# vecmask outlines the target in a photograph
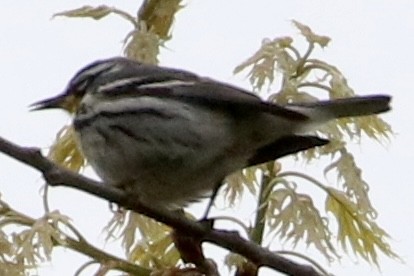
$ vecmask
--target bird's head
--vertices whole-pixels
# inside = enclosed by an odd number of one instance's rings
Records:
[[[123,58],[117,57],[109,59],[96,61],[86,66],[76,73],[74,77],[71,79],[64,92],[54,97],[45,99],[34,103],[30,106],[32,111],[57,108],[65,110],[72,114],[76,112],[82,99],[87,93],[91,93],[96,85],[97,78],[100,77],[98,82],[105,82],[107,78],[102,78],[103,75],[110,75],[110,73],[117,71],[130,64],[130,60]],[[108,77],[108,82],[111,80]]]

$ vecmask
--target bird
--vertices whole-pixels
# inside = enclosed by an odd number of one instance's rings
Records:
[[[183,70],[142,63],[123,57],[113,57],[92,62],[78,71],[69,82],[64,92],[54,97],[39,101],[32,105],[32,110],[42,110],[56,108],[73,113],[73,125],[77,142],[85,158],[106,185],[111,185],[123,190],[144,204],[172,210],[179,209],[207,197],[214,198],[225,177],[236,171],[280,158],[287,155],[328,144],[329,140],[317,136],[314,131],[319,126],[337,118],[374,115],[390,110],[391,96],[381,94],[311,102],[280,104],[269,102],[244,89]]]

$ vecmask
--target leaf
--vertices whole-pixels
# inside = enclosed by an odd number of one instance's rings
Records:
[[[280,69],[284,74],[291,75],[296,66],[294,58],[287,52],[286,48],[290,47],[292,39],[288,37],[278,38],[273,40],[265,39],[262,42],[261,48],[254,54],[235,68],[233,72],[235,74],[240,72],[248,67],[253,66],[248,74],[250,82],[255,90],[260,90],[266,83],[270,85],[273,83],[275,75],[276,68]]]
[[[266,221],[268,225],[270,233],[274,233],[286,241],[292,241],[294,248],[300,240],[304,240],[307,245],[313,245],[330,261],[339,257],[336,252],[330,241],[331,235],[326,218],[322,217],[320,213],[314,205],[312,199],[308,195],[295,192],[295,186],[289,187],[287,181],[279,180],[283,187],[275,189],[269,196],[268,202],[269,206]]]
[[[4,232],[0,229],[0,275],[21,275],[25,275],[25,269],[30,268],[30,267],[26,265],[22,262],[18,262],[16,258],[17,251],[17,247],[13,244],[13,240]]]
[[[356,131],[360,137],[364,133],[370,138],[378,141],[379,143],[383,138],[388,139],[393,132],[391,126],[381,118],[377,116],[366,116],[362,117],[353,118],[353,121],[356,127]]]
[[[109,7],[105,5],[102,5],[97,7],[86,6],[76,9],[62,12],[54,14],[53,17],[62,16],[73,18],[91,18],[96,20],[100,20],[101,18],[105,17],[110,14],[114,14],[119,16],[128,21],[136,28],[138,25],[138,20],[127,12],[123,11],[113,7]]]
[[[61,165],[73,171],[78,172],[86,166],[86,161],[83,156],[76,142],[75,137],[74,130],[71,125],[67,125],[62,128],[58,133],[55,141],[51,147],[48,153],[48,158],[60,165]]]
[[[159,38],[157,34],[148,29],[146,24],[142,21],[139,26],[141,26],[130,33],[125,41],[126,47],[125,45],[124,53],[127,57],[135,60],[141,62],[149,64],[158,64],[159,49],[163,42]]]
[[[180,260],[180,254],[173,245],[170,235],[166,235],[158,239],[152,240],[143,240],[138,243],[131,252],[128,259],[133,262],[148,268],[158,268],[156,269],[172,267],[178,264]]]
[[[113,12],[113,8],[109,7],[105,5],[101,5],[97,7],[93,7],[87,5],[80,8],[75,9],[61,12],[54,14],[53,17],[62,16],[74,18],[81,17],[92,18],[96,20],[98,20],[108,15]]]
[[[226,177],[223,192],[227,202],[230,206],[234,206],[237,200],[242,199],[243,194],[246,187],[251,194],[255,195],[258,183],[257,182],[256,173],[260,170],[258,166],[253,167],[236,172]]]
[[[338,224],[338,231],[337,235],[343,249],[346,250],[350,247],[356,255],[360,256],[367,261],[375,264],[379,267],[378,258],[378,251],[380,251],[389,257],[395,258],[399,258],[397,254],[393,252],[389,245],[385,240],[389,235],[373,221],[359,211],[358,207],[355,203],[351,202],[345,193],[332,188],[328,188],[329,195],[328,195],[325,206],[326,210],[334,215]]]
[[[224,264],[230,272],[231,269],[238,269],[244,267],[248,262],[248,260],[242,256],[231,252],[227,254],[224,259]],[[246,275],[250,275],[252,274],[248,274]]]
[[[356,206],[358,210],[359,214],[373,218],[377,217],[377,212],[373,207],[371,203],[368,195],[369,187],[367,183],[362,179],[362,171],[356,164],[353,155],[346,150],[346,148],[342,148],[339,152],[340,156],[337,160],[329,165],[324,171],[325,175],[331,170],[336,169],[338,174],[337,178],[341,183],[346,195],[348,200],[353,202]]]
[[[117,237],[122,237],[122,245],[130,261],[141,265],[148,268],[155,268],[159,269],[174,266],[180,260],[180,256],[178,252],[175,248],[172,240],[170,236],[171,229],[165,225],[142,215],[130,211],[122,213],[117,212],[105,228],[108,233],[107,239]]]
[[[299,29],[302,35],[306,38],[308,42],[313,43],[319,44],[322,48],[327,46],[331,39],[329,37],[325,36],[318,35],[312,32],[312,30],[308,26],[301,23],[295,20],[292,20],[292,22],[295,26],[295,27]]]
[[[139,10],[138,15],[139,20],[145,22],[149,30],[150,30],[160,38],[166,40],[170,38],[170,32],[176,13],[184,7],[181,4],[182,0],[153,0],[149,1],[145,1]]]
[[[142,215],[131,212],[129,212],[129,225],[126,229],[133,227],[131,231],[134,229],[140,232],[140,239],[135,241],[134,246],[129,250],[128,259],[139,264],[149,268],[164,268],[174,266],[177,264],[180,259],[180,255],[174,246],[171,236],[171,229],[165,225]],[[123,236],[127,236],[125,230]]]
[[[65,244],[64,235],[58,228],[58,224],[68,225],[70,221],[68,217],[59,213],[59,211],[53,211],[38,219],[32,224],[30,228],[24,230],[14,236],[13,244],[17,246],[16,253],[16,260],[32,267],[38,266],[38,262],[50,261],[53,248],[56,242],[61,244]]]

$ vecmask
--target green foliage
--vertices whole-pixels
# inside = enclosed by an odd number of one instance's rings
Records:
[[[377,116],[367,116],[365,117],[340,119],[325,125],[316,131],[320,135],[324,135],[332,141],[329,145],[299,154],[296,158],[302,157],[309,161],[324,155],[338,158],[326,167],[325,174],[336,170],[338,182],[342,185],[343,191],[333,189],[304,174],[296,172],[284,172],[278,165],[276,171],[270,166],[262,166],[245,170],[237,175],[233,175],[232,179],[240,179],[249,190],[258,183],[259,175],[274,175],[270,180],[270,189],[267,200],[258,204],[259,208],[267,208],[267,215],[263,218],[270,234],[286,241],[292,241],[293,247],[300,241],[312,245],[330,261],[340,257],[332,243],[337,239],[345,252],[349,247],[356,254],[378,265],[377,255],[379,251],[390,257],[397,257],[386,241],[388,235],[375,223],[376,213],[368,197],[368,185],[362,178],[362,173],[356,164],[352,155],[346,148],[347,140],[360,140],[363,134],[374,140],[381,141],[389,138],[392,133],[390,126]],[[336,67],[324,61],[312,58],[311,54],[315,50],[315,46],[326,47],[330,40],[328,37],[315,34],[310,28],[296,21],[292,22],[309,44],[304,54],[294,47],[293,38],[287,37],[264,40],[259,50],[235,68],[234,73],[249,69],[249,81],[255,91],[262,91],[265,86],[270,87],[277,83],[281,86],[279,91],[270,95],[269,100],[281,103],[306,102],[320,99],[318,93],[322,91],[330,99],[354,96],[354,91],[349,86],[346,79]],[[310,196],[298,191],[301,184],[289,181],[293,176],[314,184],[326,192],[326,211],[333,214],[334,220],[330,218],[315,206]],[[243,193],[243,185],[236,186],[232,184],[238,194]],[[332,233],[336,221],[338,231],[337,237]],[[225,191],[231,196],[235,192],[229,189]],[[265,183],[259,183],[263,189]]]
[[[63,233],[59,230],[64,226],[72,228],[68,217],[61,214],[57,211],[50,212],[37,219],[31,218],[13,209],[4,201],[0,200],[0,275],[26,275],[27,271],[35,269],[41,263],[50,260],[53,249],[56,245],[66,243]]]
[[[292,185],[282,178],[275,180],[280,183],[275,183],[273,191],[269,194],[268,203],[268,212],[266,217],[267,225],[272,230],[273,234],[286,241],[291,241],[295,247],[301,239],[308,245],[314,245],[329,261],[338,256],[334,247],[331,243],[331,234],[328,227],[328,219],[325,217],[321,217],[320,213],[314,205],[310,196],[306,194],[297,193],[296,185]]]
[[[157,269],[175,266],[180,261],[180,256],[178,252],[172,244],[171,233],[171,229],[168,227],[147,217],[131,212],[126,212],[124,213],[118,212],[107,225],[106,230],[108,233],[108,238],[118,236],[122,238],[122,244],[130,261],[151,269]]]
[[[310,161],[325,155],[335,160],[326,166],[325,174],[335,171],[341,190],[327,186],[309,176],[296,172],[283,171],[281,164],[277,161],[244,170],[226,178],[225,194],[228,205],[233,206],[247,188],[250,193],[264,195],[258,202],[257,209],[259,216],[251,232],[258,233],[291,242],[294,248],[300,241],[319,250],[330,262],[340,257],[339,249],[333,245],[336,240],[346,252],[349,248],[361,258],[378,265],[378,251],[394,258],[398,257],[386,242],[388,234],[375,223],[376,213],[368,197],[368,184],[363,180],[361,171],[356,164],[352,155],[346,148],[347,140],[360,140],[363,135],[378,141],[388,140],[392,133],[390,126],[376,115],[367,117],[337,120],[319,129],[318,134],[328,137],[333,142],[322,148],[309,150],[294,157]],[[316,47],[326,48],[331,38],[315,34],[307,25],[292,21],[309,46],[303,54],[294,45],[294,39],[289,36],[263,40],[259,50],[235,68],[234,74],[247,70],[249,79],[254,91],[258,92],[279,84],[279,91],[270,95],[269,100],[280,103],[315,101],[320,98],[320,91],[324,93],[324,98],[341,98],[355,95],[344,76],[335,66],[311,56]],[[54,212],[46,215],[38,220],[33,220],[15,212],[3,204],[0,223],[0,275],[23,275],[25,270],[35,267],[41,261],[49,259],[54,245],[67,243],[57,225],[62,224],[77,233],[66,217]],[[125,38],[125,56],[148,63],[158,63],[159,50],[171,37],[170,30],[176,13],[182,8],[181,1],[147,0],[135,16],[118,9],[102,5],[97,7],[88,6],[55,14],[59,16],[100,20],[110,15],[117,15],[131,23],[133,28]],[[117,212],[106,228],[109,238],[122,237],[122,243],[129,260],[144,267],[157,270],[167,269],[179,264],[179,255],[172,245],[170,230],[166,226],[137,214]],[[48,153],[51,159],[75,171],[80,171],[86,164],[76,144],[71,126],[66,126],[58,133],[56,141]],[[310,195],[299,192],[303,182],[312,183],[325,192],[325,210],[316,204]],[[239,267],[246,261],[240,257],[230,253],[226,259],[227,265]],[[4,231],[4,227],[11,224],[25,226],[22,231],[9,235]],[[263,236],[254,240],[261,243]],[[293,183],[292,178],[302,181]],[[82,241],[81,235],[75,235]],[[149,271],[143,270],[144,276]],[[337,233],[333,234],[336,225]]]
[[[389,237],[387,233],[375,223],[373,219],[366,213],[359,208],[358,205],[351,201],[346,193],[332,188],[327,189],[329,195],[326,200],[326,210],[334,215],[338,225],[337,238],[343,248],[346,249],[350,247],[354,253],[362,257],[366,260],[374,263],[379,267],[378,258],[378,250],[390,257],[397,258],[399,257],[394,253],[385,239]]]
[[[136,16],[116,8],[103,5],[96,7],[86,6],[72,10],[57,13],[53,16],[63,16],[73,18],[90,18],[98,20],[112,14],[120,16],[129,22],[133,25],[133,30],[125,37],[125,55],[133,59],[141,61],[146,63],[157,64],[158,62],[159,49],[165,42],[171,38],[170,33],[175,14],[182,8],[181,0],[171,0],[167,1],[157,0],[145,1]]]
[[[74,129],[69,125],[63,127],[56,136],[56,141],[51,147],[49,151],[48,157],[55,162],[71,170],[78,172],[84,167],[86,166],[86,162],[76,143],[76,138],[74,134]]]

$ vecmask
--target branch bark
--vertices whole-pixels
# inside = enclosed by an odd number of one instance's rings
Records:
[[[185,233],[206,242],[210,242],[245,257],[258,266],[266,266],[287,275],[298,276],[321,276],[312,266],[299,264],[288,259],[273,253],[267,249],[261,247],[255,243],[242,238],[237,232],[224,230],[219,230],[207,228],[201,223],[190,220],[175,213],[157,209],[141,204],[136,198],[132,198],[122,191],[109,185],[88,178],[68,170],[54,163],[43,156],[38,148],[26,147],[19,146],[5,139],[0,137],[0,152],[5,154],[41,172],[49,185],[54,186],[63,186],[75,188],[117,204],[125,208],[150,217],[171,227],[180,232]]]

